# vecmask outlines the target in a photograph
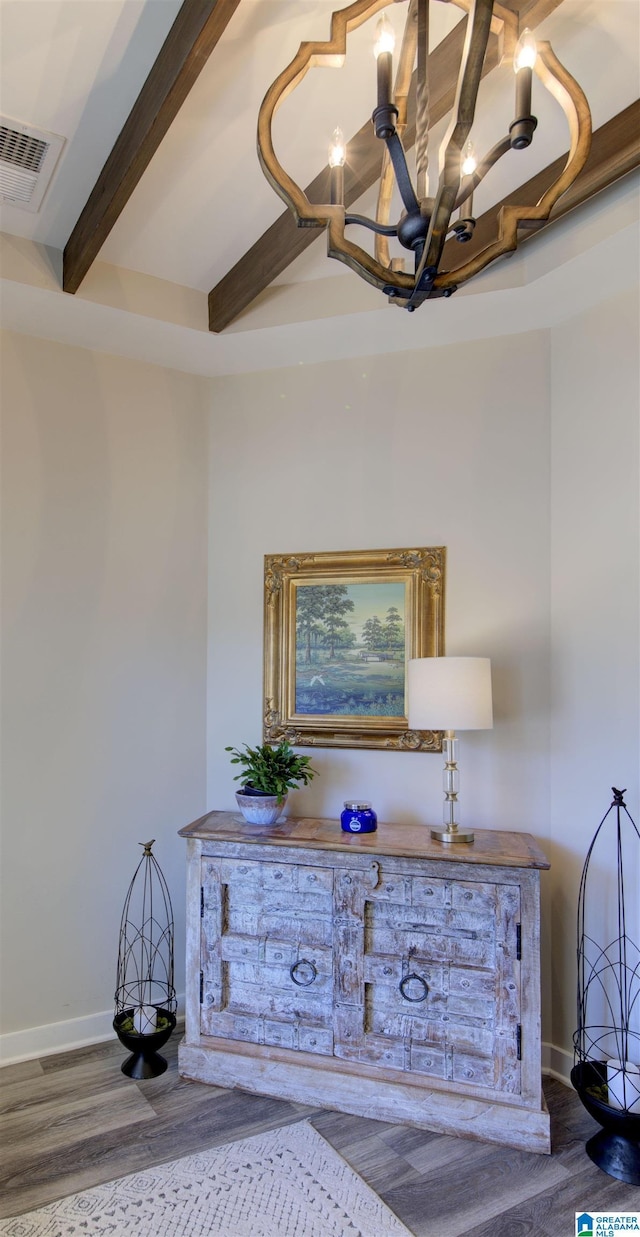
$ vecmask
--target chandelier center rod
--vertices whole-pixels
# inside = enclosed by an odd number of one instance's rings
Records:
[[[416,159],[416,175],[417,197],[421,201],[428,196],[428,171],[429,153],[428,149],[429,115],[429,76],[428,67],[429,45],[429,0],[418,0],[417,72],[416,111],[416,139],[415,143]]]

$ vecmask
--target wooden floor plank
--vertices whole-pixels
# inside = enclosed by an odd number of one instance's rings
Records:
[[[71,1099],[76,1094],[81,1097],[97,1097],[104,1091],[113,1092],[119,1090],[127,1094],[131,1089],[131,1082],[114,1065],[113,1060],[106,1058],[95,1061],[84,1061],[75,1068],[57,1072],[41,1073],[38,1078],[38,1085],[34,1092],[33,1079],[23,1079],[5,1084],[4,1079],[0,1079],[0,1116],[19,1112],[26,1108],[32,1109],[49,1104],[58,1099],[65,1100]]]
[[[2,1083],[6,1085],[12,1082],[21,1081],[25,1079],[41,1078],[44,1072],[40,1060],[30,1060],[0,1067],[0,1074]]]
[[[561,1237],[575,1232],[575,1213],[599,1211],[610,1213],[622,1211],[637,1211],[640,1202],[638,1189],[609,1177],[591,1164],[582,1147],[582,1162],[589,1166],[578,1173],[569,1176],[562,1185],[529,1198],[512,1210],[504,1212],[490,1220],[468,1230],[466,1237],[518,1237],[533,1233],[537,1237]]]
[[[438,1140],[442,1135],[402,1125],[390,1125],[380,1134],[381,1140],[400,1156],[406,1156],[407,1152],[424,1147],[430,1142]]]
[[[381,1122],[371,1118],[363,1118],[349,1114],[332,1111],[328,1111],[313,1120],[314,1127],[337,1149],[341,1149],[355,1139],[365,1138],[370,1134],[380,1135],[384,1132],[397,1128],[388,1123]]]
[[[187,1118],[199,1107],[214,1104],[217,1097],[228,1093],[227,1089],[210,1086],[204,1087],[199,1083],[188,1080],[181,1080],[176,1075],[174,1085],[168,1088],[162,1079],[150,1080],[145,1084],[144,1095],[158,1117],[176,1121]]]
[[[340,1154],[367,1182],[375,1191],[381,1194],[395,1187],[401,1187],[408,1183],[417,1183],[420,1179],[419,1175],[406,1159],[392,1151],[385,1143],[380,1135],[371,1134],[361,1139],[352,1139],[347,1143],[340,1146]],[[321,1132],[318,1123],[313,1119],[312,1124]]]
[[[64,1072],[68,1069],[75,1069],[85,1061],[109,1061],[118,1065],[125,1060],[128,1054],[120,1045],[118,1041],[109,1041],[57,1055],[52,1055],[42,1059],[42,1067],[45,1074]],[[162,1055],[167,1057],[168,1053],[166,1048]]]
[[[10,1171],[24,1159],[24,1147],[28,1147],[30,1159],[39,1160],[63,1149],[66,1155],[93,1135],[96,1128],[111,1131],[156,1119],[153,1110],[137,1089],[122,1090],[118,1087],[99,1093],[62,1101],[58,1098],[5,1114],[0,1118],[0,1142],[3,1147],[3,1166]]]
[[[505,1209],[511,1209],[542,1190],[555,1188],[566,1179],[569,1171],[550,1157],[501,1147],[497,1155],[495,1146],[478,1142],[461,1145],[462,1140],[447,1137],[450,1153],[449,1160],[439,1155],[437,1165],[431,1167],[428,1154],[424,1156],[423,1169],[417,1183],[408,1182],[379,1192],[386,1203],[396,1212],[401,1205],[403,1220],[418,1237],[430,1237],[435,1232],[441,1237],[465,1237],[473,1227],[497,1216]],[[455,1179],[455,1208],[452,1210],[452,1183]],[[409,1153],[415,1165],[416,1153]],[[434,1147],[431,1142],[426,1149],[427,1153]]]

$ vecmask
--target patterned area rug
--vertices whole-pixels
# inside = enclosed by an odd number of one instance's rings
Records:
[[[178,1237],[411,1237],[409,1231],[309,1123],[305,1121],[194,1155],[84,1191],[21,1216],[0,1221],[1,1237]]]

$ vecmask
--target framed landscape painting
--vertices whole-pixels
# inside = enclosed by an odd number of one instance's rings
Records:
[[[407,664],[408,658],[443,655],[445,547],[265,556],[264,645],[264,741],[276,742],[285,737],[297,745],[385,748],[395,750],[441,751],[440,733],[409,731],[407,719]]]

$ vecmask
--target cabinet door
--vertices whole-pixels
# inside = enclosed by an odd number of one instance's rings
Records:
[[[332,1011],[332,869],[307,865],[245,860],[205,859],[202,864],[201,931],[201,1034],[326,1054],[333,1052]]]
[[[520,887],[470,881],[451,881],[393,874],[365,897],[363,908],[364,954],[362,964],[363,996],[361,1009],[354,1002],[336,1030],[335,1055],[499,1091],[520,1092],[519,1040],[520,972],[517,931],[520,917]]]

